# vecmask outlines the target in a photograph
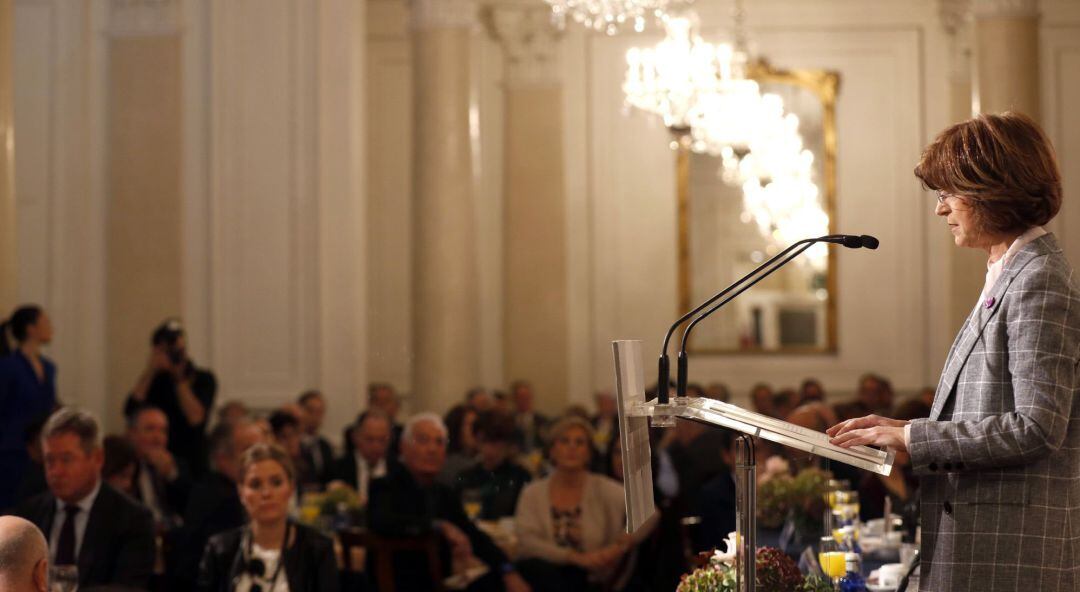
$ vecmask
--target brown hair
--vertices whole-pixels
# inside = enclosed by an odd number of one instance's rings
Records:
[[[76,435],[79,439],[83,449],[88,455],[101,446],[99,426],[95,418],[86,411],[69,407],[62,407],[51,415],[42,429],[41,437],[43,441],[56,435],[68,433]]]
[[[287,453],[280,447],[274,444],[258,443],[245,450],[241,458],[240,482],[242,482],[249,469],[256,463],[269,460],[274,461],[281,465],[290,482],[295,483],[295,469]]]
[[[585,419],[579,416],[571,414],[567,414],[555,422],[549,430],[547,435],[548,441],[548,453],[550,457],[551,450],[558,439],[571,429],[578,428],[585,432],[589,450],[591,455],[595,456],[595,450],[593,450],[593,444],[595,436],[595,431],[592,425]]]
[[[982,115],[954,125],[942,132],[925,150],[914,172],[926,188],[960,196],[972,209],[975,222],[983,231],[995,233],[1017,232],[1048,223],[1060,210],[1062,196],[1061,177],[1052,145],[1037,124],[1027,116],[1016,112],[1005,112],[997,115]]]

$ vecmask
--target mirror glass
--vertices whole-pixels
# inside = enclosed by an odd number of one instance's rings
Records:
[[[689,151],[685,143],[680,149],[680,303],[681,314],[712,296],[797,240],[834,232],[835,166],[835,93],[839,78],[833,73],[821,71],[778,71],[763,64],[754,69],[763,94],[777,94],[783,101],[785,111],[798,117],[798,127],[808,164],[808,182],[789,188],[768,185],[774,180],[762,177],[760,185],[768,191],[746,190],[730,167],[725,178],[722,156]],[[697,353],[822,353],[836,351],[835,287],[836,265],[832,250],[818,244],[763,280],[695,327],[687,349]]]

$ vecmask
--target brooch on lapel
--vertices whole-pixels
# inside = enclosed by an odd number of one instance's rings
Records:
[[[988,309],[992,308],[995,302],[995,298],[991,296],[985,300],[984,307]]]

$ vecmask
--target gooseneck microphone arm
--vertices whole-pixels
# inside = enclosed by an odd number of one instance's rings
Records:
[[[713,305],[688,324],[682,335],[678,359],[677,396],[681,397],[685,396],[688,372],[688,361],[686,349],[690,333],[697,324],[718,310],[745,291],[786,264],[816,243],[821,242],[837,243],[849,248],[856,248],[878,249],[879,241],[874,237],[867,235],[856,236],[852,235],[830,235],[797,242],[792,247],[808,242],[795,252],[791,254],[746,285],[741,287],[737,291],[720,302]],[[722,296],[727,294],[733,288],[756,274],[776,259],[775,257],[764,265],[756,269],[737,283],[698,309],[704,308]],[[791,251],[790,247],[782,254]]]
[[[668,403],[669,396],[668,389],[670,374],[669,358],[667,353],[671,337],[681,324],[706,308],[779,259],[783,257],[801,245],[820,241],[829,238],[835,238],[842,235],[830,235],[828,236],[801,240],[791,245],[733,284],[716,294],[700,305],[683,315],[671,325],[664,337],[661,355],[659,361],[659,367],[657,387],[658,402],[662,404]]]

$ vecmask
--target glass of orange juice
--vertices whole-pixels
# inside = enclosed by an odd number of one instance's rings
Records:
[[[818,559],[822,570],[824,574],[832,579],[834,589],[838,591],[839,579],[845,575],[846,564],[845,563],[845,554],[842,550],[838,542],[831,536],[825,536],[820,539]]]

